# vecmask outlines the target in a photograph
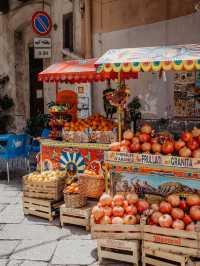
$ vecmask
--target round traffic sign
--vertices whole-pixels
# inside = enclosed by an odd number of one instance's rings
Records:
[[[34,31],[38,34],[43,36],[49,34],[49,33],[51,30],[52,26],[52,22],[50,17],[46,12],[42,11],[37,11],[39,12],[34,13],[32,17],[32,26]]]

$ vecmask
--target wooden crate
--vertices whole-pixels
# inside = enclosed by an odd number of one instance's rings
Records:
[[[144,266],[148,265],[159,266],[187,266],[185,265],[189,266],[188,262],[189,258],[187,255],[175,254],[174,252],[173,254],[165,251],[159,250],[154,250],[150,248],[143,248],[142,253],[142,265]]]
[[[85,206],[81,208],[68,208],[63,204],[60,208],[60,218],[61,226],[63,226],[65,224],[71,224],[78,225],[86,227],[86,230],[89,231],[90,229],[90,219],[92,208],[92,207],[96,205],[96,201],[89,201],[86,206]]]
[[[144,232],[143,233],[143,244],[144,248],[150,248],[154,250],[158,250],[158,249],[174,253],[188,255],[196,257],[200,257],[200,232],[194,232],[182,230],[179,230],[163,228],[156,226],[148,225],[144,225],[143,228]]]
[[[119,261],[132,263],[135,265],[139,265],[140,255],[140,244],[138,240],[133,240],[129,241],[125,240],[121,240],[103,239],[99,239],[98,238],[97,243],[98,256],[100,263],[104,257],[105,258]]]
[[[51,222],[54,218],[54,217],[59,215],[59,209],[60,207],[63,203],[63,201],[55,201],[44,199],[40,199],[25,197],[24,195],[23,200],[23,207],[24,215],[32,215],[48,219]]]
[[[93,222],[92,221],[91,230],[92,238],[95,239],[99,239],[103,238],[103,239],[107,238],[112,239],[123,239],[121,240],[141,239],[141,227],[139,224],[135,225],[123,225],[125,224],[120,225],[114,224],[110,224],[106,225],[96,224]]]
[[[26,175],[23,179],[23,190],[24,196],[33,198],[46,199],[55,200],[59,200],[63,198],[63,191],[65,183],[64,177],[57,180],[53,181],[44,182],[36,181],[38,182],[27,180]]]

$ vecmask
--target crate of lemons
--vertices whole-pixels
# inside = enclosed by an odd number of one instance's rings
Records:
[[[60,180],[64,180],[66,176],[66,173],[64,171],[54,170],[50,170],[48,171],[40,172],[36,171],[31,173],[28,175],[24,176],[24,181],[27,182],[48,182]]]

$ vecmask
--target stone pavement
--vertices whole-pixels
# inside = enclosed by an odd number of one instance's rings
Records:
[[[37,218],[33,216],[28,216],[24,217],[22,207],[22,193],[21,178],[22,174],[18,174],[18,178],[14,179],[11,175],[11,183],[8,185],[4,175],[0,172],[0,266],[42,266],[85,265],[96,266],[100,265],[97,261],[96,241],[92,240],[90,235],[82,227],[70,226],[71,225],[60,228],[58,219],[51,223],[41,218]],[[101,265],[103,266],[107,265],[111,266],[112,265],[127,266],[128,264],[114,262],[112,261],[104,261]]]

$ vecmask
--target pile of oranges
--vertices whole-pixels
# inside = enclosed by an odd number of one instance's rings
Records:
[[[91,116],[86,119],[79,119],[76,121],[70,122],[66,122],[64,125],[64,130],[69,131],[80,131],[82,132],[87,129],[90,128],[95,131],[112,131],[115,126],[116,128],[116,124],[99,114],[96,114]]]

